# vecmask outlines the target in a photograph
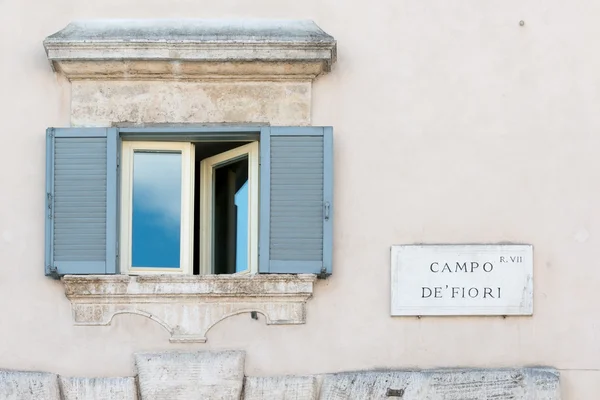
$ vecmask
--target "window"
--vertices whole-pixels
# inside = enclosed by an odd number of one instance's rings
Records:
[[[120,269],[122,273],[188,273],[192,270],[193,222],[193,172],[194,158],[193,145],[189,143],[175,143],[123,141],[122,145],[120,234]]]
[[[310,127],[203,127],[199,128],[81,128],[49,129],[47,135],[46,256],[46,274],[54,276],[69,274],[170,274],[331,273],[332,225],[332,128]]]
[[[201,165],[200,195],[200,261],[199,268],[201,274],[258,272],[258,173],[258,142],[253,142],[202,160]]]
[[[141,273],[192,273],[195,253],[199,256],[197,263],[200,274],[258,272],[257,240],[258,234],[258,142],[209,142],[199,143],[122,141],[120,240],[121,247],[120,270],[124,273],[136,274]],[[198,204],[199,219],[194,218],[195,209],[194,204]],[[196,161],[200,165],[199,174],[195,174]],[[229,150],[210,155],[227,147],[234,147]],[[194,251],[195,242],[199,248]],[[195,193],[195,185],[200,189]],[[194,241],[196,234],[200,240]]]

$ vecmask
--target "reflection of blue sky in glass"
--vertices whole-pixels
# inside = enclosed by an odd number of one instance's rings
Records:
[[[248,183],[247,180],[235,195],[234,201],[236,206],[237,214],[236,239],[236,272],[244,271],[248,269],[248,195]]]
[[[180,268],[181,188],[181,153],[134,152],[133,169],[132,234],[132,267],[147,267]]]

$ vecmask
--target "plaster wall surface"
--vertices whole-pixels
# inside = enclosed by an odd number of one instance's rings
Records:
[[[600,247],[600,162],[598,158],[600,118],[600,54],[593,49],[600,34],[600,4],[587,1],[528,0],[495,2],[399,1],[394,0],[341,2],[331,0],[283,1],[208,1],[108,0],[102,2],[4,0],[0,2],[0,112],[3,128],[0,137],[0,201],[0,303],[3,307],[0,335],[0,368],[51,371],[67,376],[133,376],[132,353],[145,351],[219,349],[246,351],[246,372],[252,376],[297,374],[302,375],[385,368],[551,366],[560,370],[563,399],[595,399],[600,379],[600,344],[596,334],[600,320],[597,301]],[[329,280],[316,282],[313,297],[307,304],[306,325],[268,326],[244,314],[226,319],[209,330],[207,344],[170,344],[164,328],[141,316],[121,315],[107,327],[74,327],[62,283],[43,277],[45,128],[49,126],[70,126],[70,83],[50,70],[41,41],[76,18],[309,18],[338,40],[338,59],[331,72],[313,82],[311,124],[335,127],[335,199],[334,274]],[[534,313],[532,317],[390,318],[390,245],[408,243],[490,243],[519,242],[534,245]]]

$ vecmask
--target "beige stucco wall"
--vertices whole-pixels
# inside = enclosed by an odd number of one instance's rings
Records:
[[[600,316],[597,298],[600,250],[600,163],[598,156],[600,145],[600,55],[595,47],[600,31],[600,4],[587,1],[526,0],[495,2],[401,1],[395,0],[339,2],[328,0],[183,1],[143,0],[74,1],[0,0],[0,107],[3,124],[0,139],[0,256],[0,368],[33,369],[83,376],[133,374],[133,352],[182,349],[246,349],[248,375],[330,372],[355,369],[478,366],[549,365],[561,370],[564,399],[592,399],[600,390],[600,341],[596,340]],[[318,79],[313,86],[312,124],[335,127],[335,203],[334,276],[318,283],[307,308],[307,325],[270,327],[243,314],[224,321],[209,331],[207,344],[185,345],[168,344],[168,334],[156,323],[137,315],[118,316],[109,327],[73,327],[70,306],[60,282],[43,277],[43,252],[45,127],[69,125],[70,83],[51,73],[41,41],[76,18],[225,17],[310,18],[338,40],[338,61],[332,73]],[[535,245],[534,317],[511,318],[391,318],[389,314],[389,245],[419,242],[498,242],[502,241],[526,242]]]

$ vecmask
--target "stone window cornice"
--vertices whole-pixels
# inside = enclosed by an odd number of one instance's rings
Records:
[[[62,72],[69,80],[92,79],[133,79],[156,80],[233,79],[258,80],[262,79],[297,80],[311,80],[321,74],[329,71],[336,58],[336,43],[333,37],[324,32],[313,21],[283,21],[259,20],[237,21],[184,19],[180,20],[107,20],[75,21],[62,30],[46,38],[44,45],[49,60],[55,71]]]

